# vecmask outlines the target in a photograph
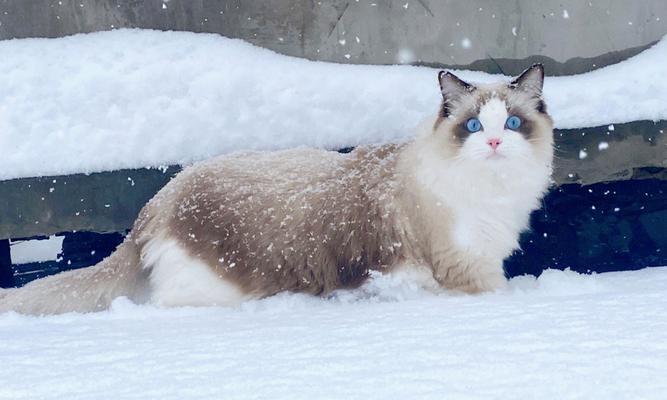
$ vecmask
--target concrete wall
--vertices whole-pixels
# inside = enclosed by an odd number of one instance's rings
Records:
[[[218,33],[230,37],[236,37],[285,54],[312,59],[349,63],[389,64],[403,62],[445,66],[465,66],[475,69],[516,74],[527,64],[526,59],[544,61],[551,75],[577,73],[620,61],[640,51],[667,34],[667,2],[663,0],[558,0],[516,0],[512,1],[478,0],[352,0],[348,1],[280,0],[248,1],[244,0],[4,0],[0,2],[0,39],[34,37],[52,37],[124,27],[133,27]]]

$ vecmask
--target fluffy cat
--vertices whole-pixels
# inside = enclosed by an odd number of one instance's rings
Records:
[[[23,288],[0,291],[0,311],[12,310],[37,314],[102,310],[116,297],[125,295],[137,303],[147,302],[164,306],[195,305],[234,305],[247,299],[266,297],[285,290],[320,295],[362,283],[371,270],[390,271],[398,265],[426,265],[442,288],[474,293],[502,288],[506,283],[502,262],[518,245],[518,234],[528,226],[529,213],[537,207],[550,181],[553,152],[553,125],[542,99],[543,67],[535,64],[513,81],[486,85],[472,85],[443,70],[438,76],[443,99],[439,114],[421,127],[418,136],[409,143],[359,147],[347,154],[311,149],[236,154],[218,157],[189,167],[167,184],[142,210],[130,234],[113,254],[94,267],[66,272],[32,282]]]

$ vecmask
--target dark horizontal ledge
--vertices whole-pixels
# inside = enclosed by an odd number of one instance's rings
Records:
[[[172,166],[165,169],[133,169],[89,174],[13,179],[0,182],[0,197],[3,205],[0,209],[0,239],[26,237],[76,231],[109,232],[123,232],[129,229],[142,206],[180,170],[180,166]],[[667,121],[639,121],[623,124],[615,124],[612,131],[608,125],[590,128],[557,130],[555,134],[555,145],[556,157],[554,178],[556,185],[573,184],[588,184],[635,179],[656,179],[667,180],[667,140],[664,133],[667,128]]]

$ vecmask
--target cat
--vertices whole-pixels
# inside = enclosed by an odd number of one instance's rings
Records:
[[[115,297],[125,296],[138,303],[152,303],[160,306],[235,305],[245,300],[267,297],[285,290],[323,296],[337,289],[359,286],[372,271],[390,272],[400,265],[423,265],[443,289],[472,293],[496,290],[507,285],[502,262],[518,245],[518,237],[550,184],[553,154],[553,124],[542,97],[544,74],[542,65],[533,65],[512,81],[485,85],[469,83],[444,70],[437,74],[443,99],[438,114],[421,126],[415,139],[405,143],[358,147],[348,154],[312,149],[240,153],[218,157],[187,167],[154,196],[140,213],[130,234],[114,253],[94,267],[62,273],[31,282],[22,288],[0,291],[0,310],[37,314],[98,311],[107,308]]]

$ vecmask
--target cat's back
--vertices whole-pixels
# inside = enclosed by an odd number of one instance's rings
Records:
[[[377,212],[377,199],[389,195],[395,186],[395,168],[402,145],[388,144],[380,146],[361,146],[348,153],[305,148],[271,152],[245,152],[219,156],[187,167],[171,181],[144,207],[135,225],[135,237],[144,243],[159,234],[179,237],[186,241],[198,241],[203,235],[208,239],[221,236],[229,241],[233,235],[241,231],[248,232],[250,224],[257,230],[270,231],[277,224],[296,234],[307,234],[306,229],[314,230],[319,222],[339,219],[346,220],[358,218],[363,213]]]
[[[243,152],[220,156],[196,164],[187,168],[169,184],[165,191],[181,204],[196,199],[200,201],[208,197],[215,197],[229,201],[248,199],[249,195],[270,198],[279,198],[287,196],[286,200],[302,197],[323,196],[330,190],[340,195],[346,187],[373,186],[383,183],[389,183],[389,178],[393,173],[400,146],[390,144],[379,146],[361,146],[347,153],[308,148],[299,148],[281,151],[263,152]]]
[[[393,241],[383,236],[383,226],[391,213],[381,207],[378,199],[383,196],[390,198],[399,145],[361,147],[347,154],[313,149],[297,149],[285,151],[241,153],[218,157],[187,168],[158,193],[142,213],[135,235],[140,246],[148,248],[146,260],[163,258],[163,242],[184,250],[192,259],[201,261],[214,273],[250,293],[266,294],[286,290],[320,293],[360,281],[371,262],[381,264],[385,256],[380,250],[384,241]],[[339,271],[338,266],[356,266],[349,270]]]
[[[243,152],[220,156],[194,165],[180,178],[193,184],[197,181],[205,181],[209,190],[229,194],[233,192],[241,195],[249,190],[265,192],[270,191],[287,192],[323,182],[345,174],[351,167],[349,154],[342,154],[338,152],[307,148],[297,148],[288,150],[268,152]]]
[[[223,155],[199,162],[187,167],[162,188],[143,209],[135,225],[135,230],[144,231],[148,222],[160,220],[159,224],[154,223],[151,225],[162,225],[165,220],[176,211],[197,207],[199,211],[204,212],[211,202],[233,204],[254,195],[269,196],[278,196],[291,192],[296,192],[341,173],[347,160],[344,154],[322,150],[306,148],[298,148],[288,150],[271,152],[249,151]]]

